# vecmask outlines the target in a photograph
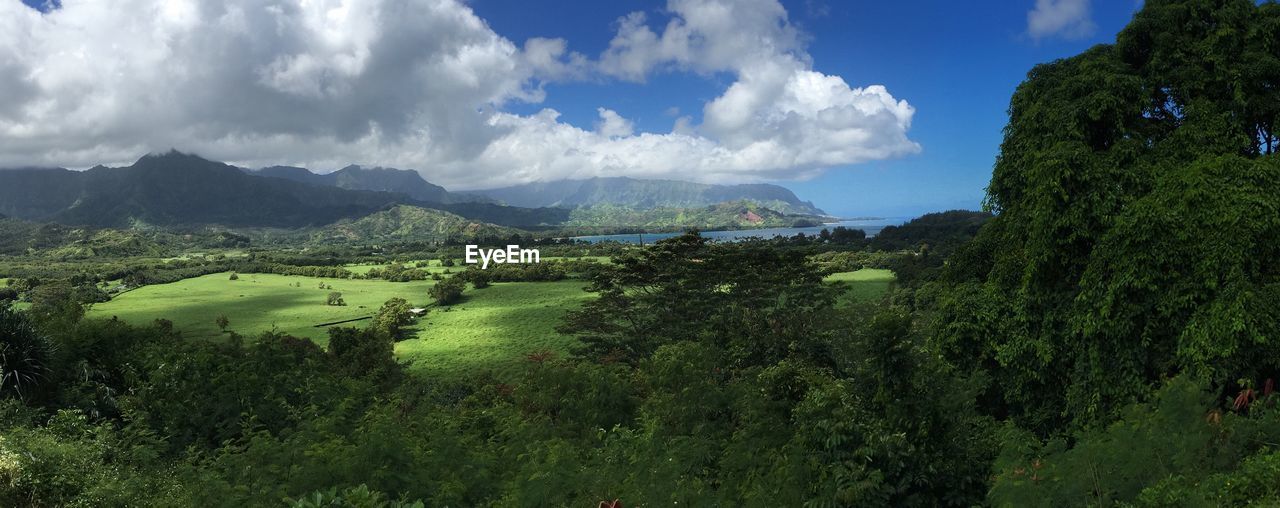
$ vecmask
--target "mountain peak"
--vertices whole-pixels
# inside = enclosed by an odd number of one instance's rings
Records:
[[[193,153],[186,153],[178,151],[177,149],[172,148],[167,151],[149,153],[141,157],[138,162],[149,160],[196,160],[208,162],[208,160]]]

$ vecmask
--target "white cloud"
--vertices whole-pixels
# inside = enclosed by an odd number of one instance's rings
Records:
[[[635,130],[632,122],[620,116],[617,112],[602,107],[597,109],[600,119],[596,125],[596,131],[600,134],[607,137],[624,137],[631,136]]]
[[[475,188],[526,181],[599,175],[623,175],[721,181],[811,177],[826,168],[913,153],[920,148],[906,136],[914,110],[880,86],[850,87],[842,78],[815,71],[804,49],[805,39],[775,0],[671,0],[670,17],[659,34],[650,29],[642,12],[621,19],[616,39],[597,62],[571,50],[564,39],[533,38],[519,45],[493,32],[469,7],[455,0],[64,0],[62,7],[44,15],[17,2],[0,2],[0,130],[0,166],[39,164],[76,167],[130,161],[142,153],[173,148],[246,165],[294,164],[329,170],[351,163],[420,168],[429,180],[456,188]],[[636,81],[664,71],[733,75],[736,79],[721,96],[705,104],[700,124],[692,116],[677,117],[671,133],[636,132],[633,123],[601,104],[598,121],[591,131],[562,122],[554,109],[523,117],[506,110],[511,102],[537,103],[545,99],[544,83],[608,77]]]
[[[1048,37],[1055,36],[1071,39],[1085,38],[1093,34],[1097,28],[1091,17],[1091,11],[1090,0],[1036,0],[1035,6],[1027,15],[1028,26],[1026,31],[1033,39],[1038,40]]]

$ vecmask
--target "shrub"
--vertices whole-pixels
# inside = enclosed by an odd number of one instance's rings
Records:
[[[465,288],[465,282],[463,278],[456,276],[441,281],[437,283],[429,290],[429,294],[439,305],[446,306],[455,303],[460,299]]]

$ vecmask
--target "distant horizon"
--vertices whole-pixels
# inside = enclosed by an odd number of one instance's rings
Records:
[[[872,218],[899,219],[913,219],[925,214],[953,210],[981,211],[981,200],[969,205],[963,200],[937,206],[915,203],[906,203],[882,209],[840,207],[845,205],[824,203],[801,194],[793,187],[796,182],[774,181],[770,182],[753,182],[737,184],[706,184],[724,186],[761,184],[782,187],[792,192],[802,201],[810,202],[816,207],[826,212],[828,216],[843,219]],[[148,152],[131,161],[115,161],[80,167],[52,166],[0,167],[0,170],[18,170],[29,169],[85,171],[99,167],[114,168],[127,167],[146,157],[156,157],[174,154],[194,157],[244,170],[255,171],[273,167],[296,167],[318,175],[330,174],[352,167],[364,169],[385,169],[416,172],[426,183],[440,186],[451,192],[474,193],[503,188],[508,186],[477,188],[454,188],[436,183],[425,175],[423,169],[379,166],[353,162],[327,171],[299,165],[279,164],[268,166],[250,167],[228,161],[223,161],[207,157],[201,154],[176,148]],[[662,178],[631,177],[626,175],[610,176],[606,175],[578,178],[531,182],[526,183],[550,183],[562,181],[579,181],[597,178],[622,178],[644,181],[666,181],[690,183],[705,183],[666,177]]]

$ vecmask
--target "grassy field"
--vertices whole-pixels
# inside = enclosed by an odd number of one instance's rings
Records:
[[[587,283],[577,280],[554,282],[496,283],[487,288],[466,290],[464,301],[447,308],[433,308],[427,317],[418,322],[415,338],[399,342],[396,347],[397,356],[411,363],[411,371],[432,375],[444,375],[491,368],[500,374],[515,365],[528,353],[547,350],[563,354],[574,344],[574,338],[558,334],[555,330],[565,312],[578,307],[593,296],[582,289]]]
[[[248,336],[275,329],[296,336],[309,338],[321,345],[327,344],[327,330],[313,325],[370,315],[388,299],[401,296],[416,305],[429,302],[426,293],[433,281],[395,283],[378,280],[347,280],[261,274],[241,274],[238,281],[231,281],[225,272],[172,283],[143,287],[94,306],[88,315],[99,318],[116,317],[135,324],[147,324],[158,318],[170,319],[186,338],[211,339],[222,337],[214,322],[219,313],[227,315],[230,322],[229,330]],[[448,308],[432,308],[429,314],[408,330],[414,336],[397,344],[397,354],[412,365],[412,370],[419,374],[444,375],[478,369],[508,370],[528,353],[543,350],[567,352],[574,339],[554,332],[564,313],[592,296],[582,290],[584,281],[530,283],[496,283],[486,289],[467,289],[463,301]],[[317,288],[322,281],[342,294],[348,305],[343,307],[325,306],[325,299],[330,290]],[[360,321],[349,325],[364,326]]]
[[[895,278],[891,270],[883,269],[872,269],[868,268],[852,272],[842,272],[829,275],[825,280],[830,283],[847,286],[847,290],[838,298],[838,305],[851,302],[872,300],[880,297],[887,290],[889,285]]]
[[[214,322],[218,314],[226,314],[230,323],[228,329],[247,336],[274,329],[300,337],[307,337],[322,345],[327,344],[327,330],[313,325],[372,315],[387,300],[394,297],[404,298],[414,305],[428,303],[427,291],[434,281],[421,281],[398,283],[375,280],[326,279],[268,274],[239,274],[240,280],[230,281],[228,273],[218,273],[167,284],[147,286],[123,294],[108,302],[93,305],[89,317],[107,318],[114,316],[131,323],[146,324],[158,318],[168,319],[189,338],[209,339],[222,336]],[[346,306],[329,306],[324,303],[330,291],[342,292]],[[330,285],[333,289],[319,289],[320,282]]]
[[[241,274],[239,280],[231,281],[225,272],[167,284],[143,287],[94,306],[88,315],[100,318],[116,317],[135,324],[147,324],[158,318],[170,319],[185,336],[194,339],[214,339],[222,336],[214,322],[219,313],[227,315],[230,329],[248,337],[274,329],[326,345],[327,331],[314,325],[371,315],[391,297],[402,297],[417,305],[428,304],[427,290],[434,281],[398,283],[376,280],[341,280],[267,274]],[[409,329],[411,337],[396,344],[396,352],[417,374],[445,376],[486,369],[502,374],[511,370],[528,353],[547,350],[565,354],[576,340],[554,331],[566,311],[576,308],[594,296],[584,291],[585,281],[571,280],[557,282],[521,283],[496,283],[485,289],[467,289],[463,301],[448,308],[436,308]],[[830,275],[826,281],[847,286],[841,302],[875,299],[884,293],[894,276],[887,270],[868,269]],[[329,291],[341,292],[348,306],[338,307],[324,305]],[[320,282],[334,289],[319,289]],[[364,326],[359,320],[350,325]]]

